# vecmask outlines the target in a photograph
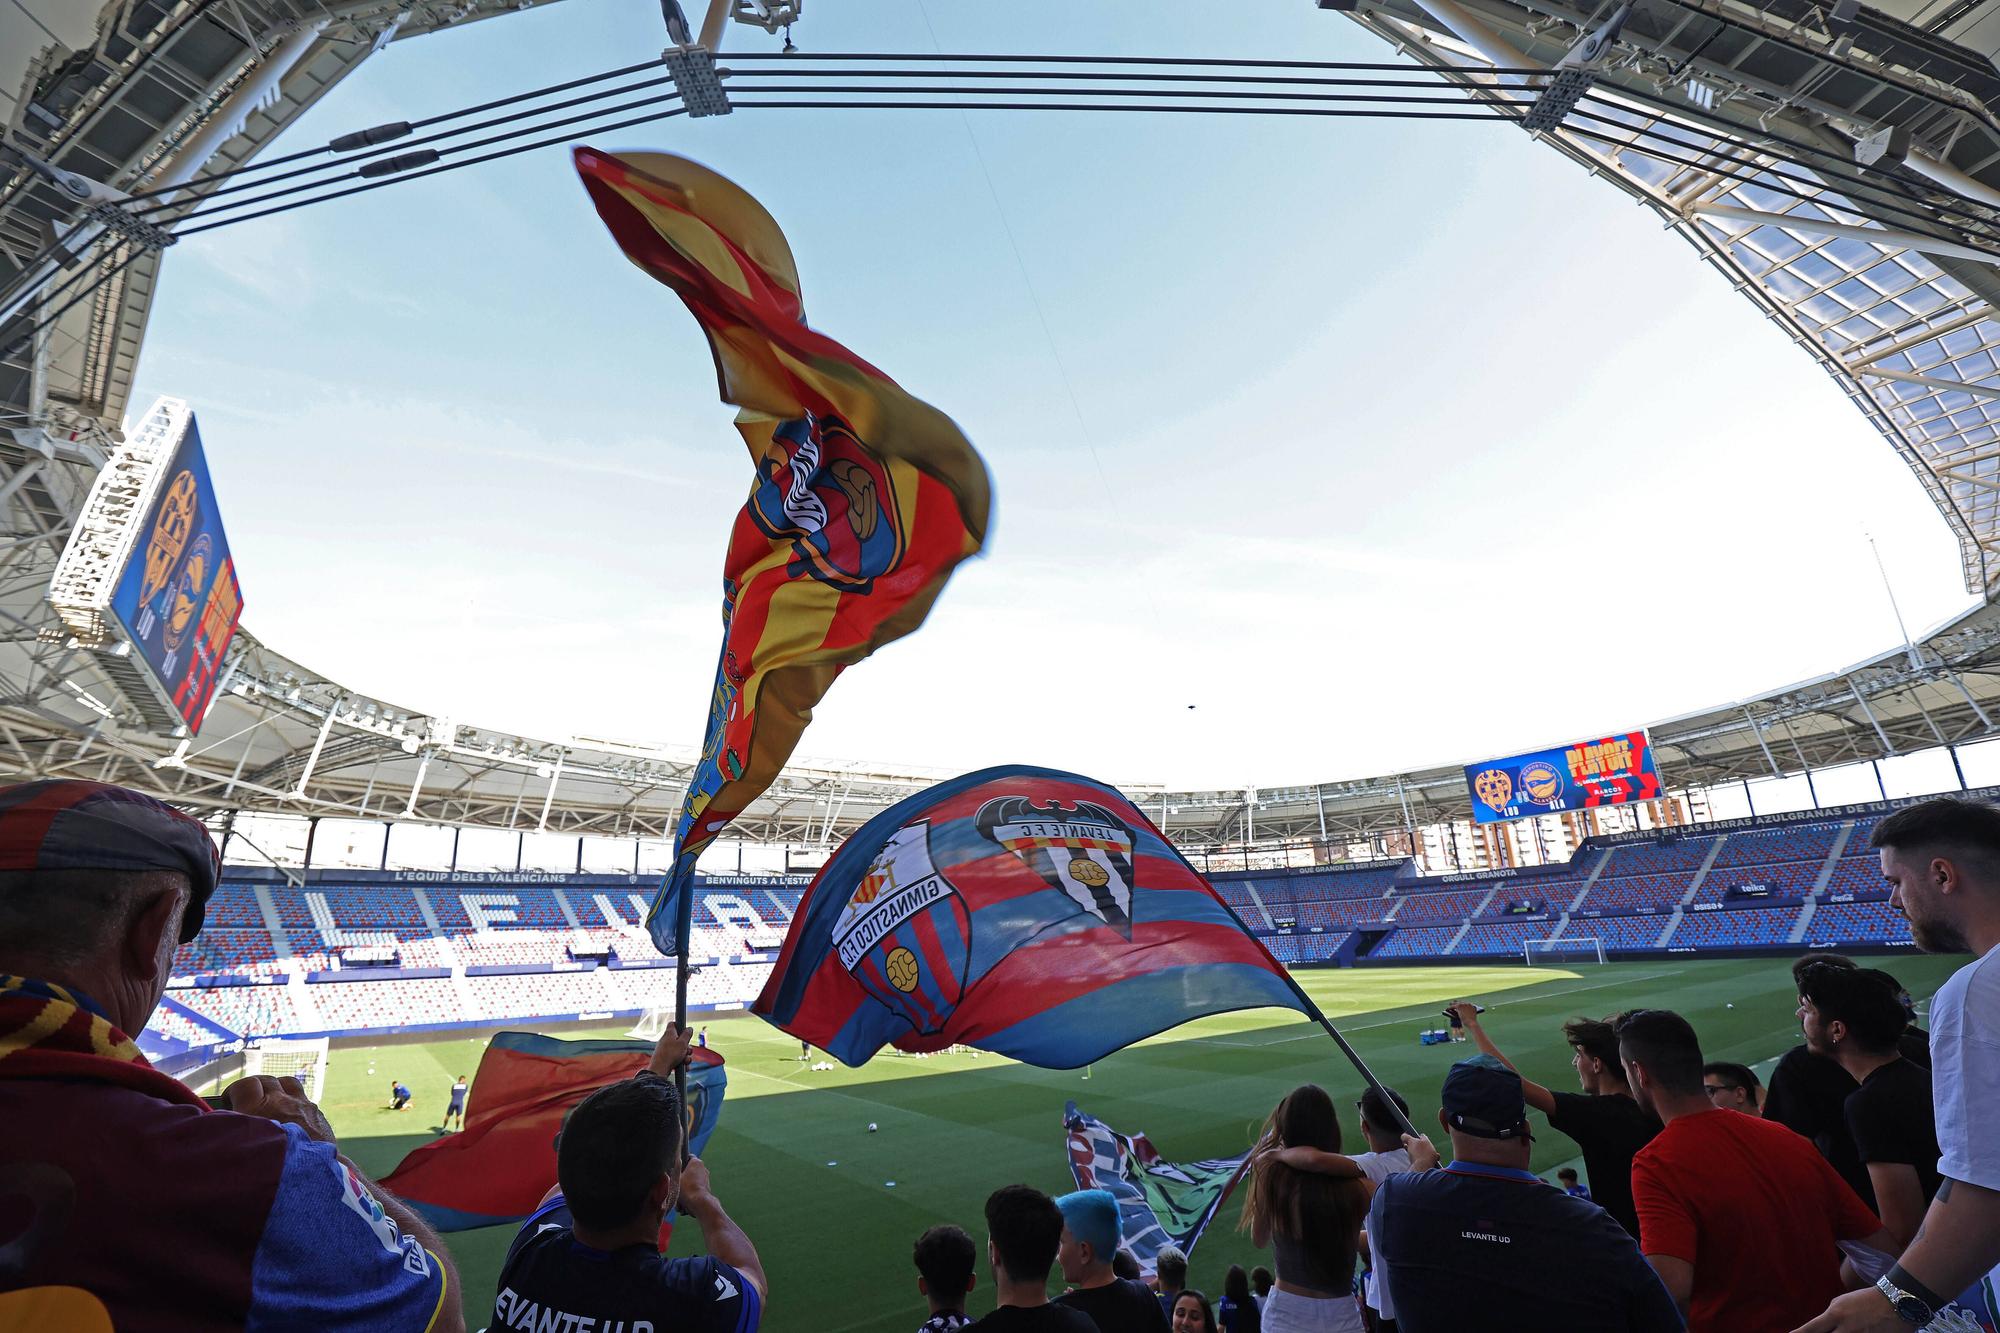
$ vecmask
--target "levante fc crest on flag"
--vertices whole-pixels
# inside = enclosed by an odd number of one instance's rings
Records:
[[[851,1065],[863,1063],[885,1044],[916,1052],[965,1042],[1047,1067],[1073,1068],[1194,1017],[1243,1008],[1277,1006],[1315,1013],[1291,980],[1206,883],[1128,799],[1111,787],[1073,774],[1017,766],[969,774],[914,796],[869,821],[825,865],[793,918],[782,953],[754,1012]]]
[[[805,322],[798,275],[786,237],[759,202],[730,181],[689,160],[658,153],[610,154],[582,147],[574,162],[603,221],[631,261],[678,294],[708,336],[722,399],[741,408],[735,423],[755,469],[751,492],[734,523],[722,571],[724,632],[700,760],[691,775],[677,828],[675,864],[647,922],[660,949],[676,954],[686,927],[693,868],[702,850],[775,780],[829,686],[842,670],[919,626],[957,565],[981,549],[991,502],[985,464],[950,419]]]
[[[1101,803],[1081,802],[1069,806],[1055,801],[1042,808],[1023,797],[1002,797],[982,805],[974,822],[981,833],[1028,862],[1048,885],[1070,896],[1078,905],[1130,938],[1133,831]]]

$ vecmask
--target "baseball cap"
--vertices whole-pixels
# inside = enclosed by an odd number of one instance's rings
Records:
[[[1482,1054],[1451,1065],[1441,1089],[1441,1105],[1453,1130],[1487,1139],[1532,1138],[1526,1118],[1520,1075],[1490,1055]]]
[[[29,782],[0,788],[0,871],[106,870],[123,872],[166,871],[184,873],[190,881],[191,897],[182,921],[181,943],[191,941],[202,928],[206,906],[219,878],[220,855],[206,828],[199,821],[143,793],[105,783],[63,779]]]
[[[1119,1210],[1116,1200],[1108,1191],[1101,1189],[1085,1189],[1060,1196],[1053,1200],[1062,1214],[1066,1226],[1077,1240],[1090,1244],[1096,1257],[1107,1261],[1116,1253],[1120,1240]]]

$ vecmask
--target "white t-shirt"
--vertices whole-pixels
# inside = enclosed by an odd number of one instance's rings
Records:
[[[1407,1149],[1398,1148],[1385,1152],[1369,1152],[1356,1155],[1353,1160],[1361,1167],[1367,1179],[1379,1186],[1389,1175],[1408,1172],[1413,1168]],[[1369,1308],[1385,1319],[1394,1319],[1394,1310],[1386,1291],[1378,1284],[1376,1269],[1371,1265],[1364,1275],[1364,1298]]]
[[[1941,1175],[1991,1190],[2000,1190],[2000,1142],[1991,1131],[1991,1109],[2000,1104],[2000,946],[1959,970],[1936,992],[1930,1011],[1933,1090]],[[2000,1290],[2000,1267],[1985,1279],[1990,1286]]]

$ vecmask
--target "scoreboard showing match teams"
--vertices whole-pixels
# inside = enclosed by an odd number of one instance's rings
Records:
[[[193,412],[180,400],[161,399],[150,409],[128,443],[99,474],[51,585],[50,601],[85,646],[111,649],[122,639],[144,685],[191,734],[200,729],[241,616],[243,600]]]
[[[1661,796],[1662,788],[1647,734],[1641,730],[1468,766],[1465,772],[1475,819],[1481,823],[1493,823],[1572,810],[1651,800]]]

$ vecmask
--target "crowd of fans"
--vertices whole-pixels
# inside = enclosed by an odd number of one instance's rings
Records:
[[[1765,1087],[1745,1065],[1704,1059],[1697,1032],[1679,1013],[1648,1007],[1564,1025],[1579,1091],[1556,1091],[1521,1076],[1466,1002],[1451,1011],[1478,1053],[1449,1067],[1434,1111],[1374,1084],[1354,1104],[1363,1152],[1347,1155],[1337,1101],[1318,1085],[1299,1085],[1270,1112],[1245,1173],[1239,1225],[1270,1264],[1197,1289],[1178,1250],[1159,1251],[1150,1281],[1122,1242],[1118,1202],[1102,1189],[1052,1196],[1022,1183],[996,1189],[984,1203],[984,1259],[967,1229],[935,1225],[915,1241],[916,1285],[930,1308],[921,1333],[974,1329],[1098,1333],[1297,1333],[1333,1330],[1693,1329],[1718,1333],[1852,1333],[1989,1327],[2000,1246],[2000,1138],[1976,1132],[1976,1108],[2000,1102],[2000,809],[1948,798],[1910,807],[1879,822],[1871,839],[1921,949],[1975,954],[1933,997],[1927,1035],[1894,977],[1834,955],[1806,955],[1793,968],[1802,1043],[1779,1058]],[[0,1197],[14,1226],[0,1250],[0,1328],[459,1329],[464,1298],[447,1248],[423,1220],[343,1158],[325,1118],[294,1079],[247,1078],[227,1090],[225,1115],[145,1063],[130,1040],[159,1001],[175,946],[195,937],[220,867],[200,824],[138,793],[76,781],[0,788],[0,1121],[29,1131],[0,1136]],[[494,1294],[491,1329],[755,1331],[771,1294],[757,1249],[719,1203],[704,1163],[684,1154],[684,1113],[672,1079],[692,1034],[671,1028],[644,1073],[597,1091],[570,1112],[558,1143],[558,1180],[512,1243]],[[1584,1167],[1547,1182],[1530,1171],[1534,1112],[1578,1145]],[[707,1254],[669,1261],[658,1252],[660,1224],[675,1209],[696,1219]],[[990,1283],[990,1313],[968,1313],[981,1270]],[[1450,1162],[1417,1127],[1432,1120],[1450,1143]]]

